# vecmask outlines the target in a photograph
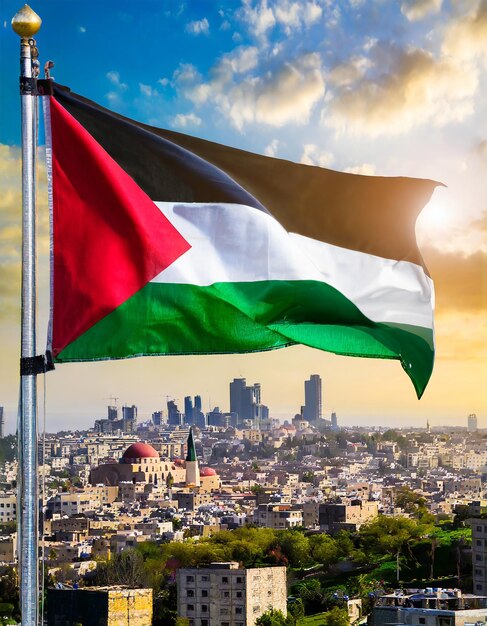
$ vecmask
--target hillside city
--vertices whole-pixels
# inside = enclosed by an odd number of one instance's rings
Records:
[[[262,387],[237,377],[229,384],[229,412],[216,407],[204,413],[201,396],[187,396],[181,406],[168,398],[165,411],[155,410],[150,421],[140,421],[136,405],[119,406],[117,397],[90,430],[41,435],[38,443],[40,501],[40,554],[43,576],[41,606],[48,625],[217,626],[325,624],[331,626],[365,623],[452,626],[487,622],[487,431],[479,430],[475,414],[462,416],[459,427],[410,429],[342,427],[336,413],[324,415],[321,376],[314,374],[304,382],[304,404],[292,420],[279,422],[262,402]],[[18,624],[19,616],[16,562],[17,468],[16,437],[3,434],[4,414],[0,407],[0,624]]]

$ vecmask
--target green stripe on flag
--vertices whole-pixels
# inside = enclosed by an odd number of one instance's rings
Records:
[[[256,282],[218,283],[205,287],[183,284],[150,283],[68,346],[55,358],[56,362],[67,362],[126,358],[131,356],[224,353],[242,353],[274,349],[295,344],[301,344],[344,355],[398,359],[414,384],[417,394],[421,396],[432,372],[434,354],[432,330],[413,326],[372,322],[348,299],[330,285],[315,281],[260,281]]]

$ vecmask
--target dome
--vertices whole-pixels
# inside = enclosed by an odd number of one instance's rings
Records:
[[[213,469],[209,467],[205,467],[207,468],[202,468],[200,471],[200,477],[216,476],[217,474],[217,472]]]
[[[133,459],[146,458],[159,458],[159,454],[150,444],[138,442],[129,446],[129,447],[124,453],[122,459],[125,461]]]

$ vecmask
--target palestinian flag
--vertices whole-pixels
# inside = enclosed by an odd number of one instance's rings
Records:
[[[114,113],[49,81],[50,95],[44,98],[52,215],[52,306],[50,347],[56,362],[116,359],[142,355],[232,353],[259,351],[301,344],[344,355],[399,359],[421,397],[431,374],[434,355],[433,318],[433,286],[415,241],[415,220],[438,183],[427,180],[374,177],[347,174],[254,154],[167,130],[153,128]]]

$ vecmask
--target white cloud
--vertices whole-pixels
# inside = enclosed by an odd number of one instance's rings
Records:
[[[268,144],[264,150],[264,155],[272,157],[276,157],[278,148],[279,146],[279,140],[275,139]]]
[[[350,167],[344,169],[345,172],[350,173],[364,175],[368,175],[372,176],[376,174],[376,170],[375,165],[368,163],[364,163],[359,165]]]
[[[120,75],[118,71],[112,71],[114,70],[107,72],[106,76],[110,83],[111,83],[121,91],[125,91],[128,87],[126,83],[121,82]]]
[[[409,21],[418,21],[433,13],[438,13],[441,9],[443,0],[403,0],[401,7],[401,11]]]
[[[447,27],[443,44],[443,52],[448,55],[468,61],[481,58],[487,63],[487,2],[481,1],[473,10],[459,18],[452,20]]]
[[[322,8],[315,0],[304,2],[300,0],[274,0],[271,5],[265,0],[261,0],[254,3],[250,0],[243,0],[243,6],[237,14],[247,27],[248,32],[259,40],[265,40],[268,31],[278,25],[282,27],[285,33],[289,35],[293,32],[312,25],[320,19],[323,12]]]
[[[217,102],[221,109],[238,129],[242,129],[245,124],[255,122],[276,126],[280,126],[291,121],[297,124],[307,123],[312,109],[324,97],[325,87],[321,66],[321,60],[318,54],[312,53],[298,58],[292,63],[286,63],[276,72],[260,77],[249,77],[218,96]]]
[[[194,35],[198,35],[202,34],[207,35],[209,34],[209,28],[210,26],[207,18],[203,18],[203,19],[195,21],[190,22],[186,25],[185,30],[187,32]]]
[[[267,0],[260,0],[254,7],[251,0],[243,0],[243,5],[238,14],[240,18],[247,26],[249,31],[254,34],[257,38],[261,38],[266,35],[267,31],[275,26],[276,20],[273,10],[268,5]]]
[[[314,2],[309,2],[304,5],[303,10],[303,20],[307,27],[317,22],[321,18],[322,14],[322,10],[321,6]]]
[[[333,155],[329,151],[320,150],[317,145],[313,144],[305,144],[303,147],[303,152],[301,156],[300,162],[307,165],[317,165],[321,167],[329,167],[333,163],[334,159]]]
[[[337,130],[372,136],[383,133],[394,134],[403,133],[418,125],[428,123],[438,126],[460,121],[473,113],[473,99],[477,89],[478,79],[477,71],[471,66],[446,56],[435,57],[425,50],[412,48],[404,50],[394,48],[385,44],[375,44],[368,62],[361,66],[355,65],[358,76],[354,77],[349,73],[349,77],[336,88],[326,110],[322,112],[322,123]]]
[[[78,26],[78,31],[83,34],[87,32],[86,28],[83,26]]]
[[[166,87],[170,82],[168,78],[162,78],[157,81],[162,87]]]
[[[144,96],[149,97],[153,96],[154,92],[153,88],[149,85],[143,84],[144,83],[139,83],[139,87],[140,91]]]
[[[200,126],[202,122],[201,118],[193,113],[187,114],[178,114],[172,118],[171,122],[172,126],[179,128],[185,128],[189,126]]]

